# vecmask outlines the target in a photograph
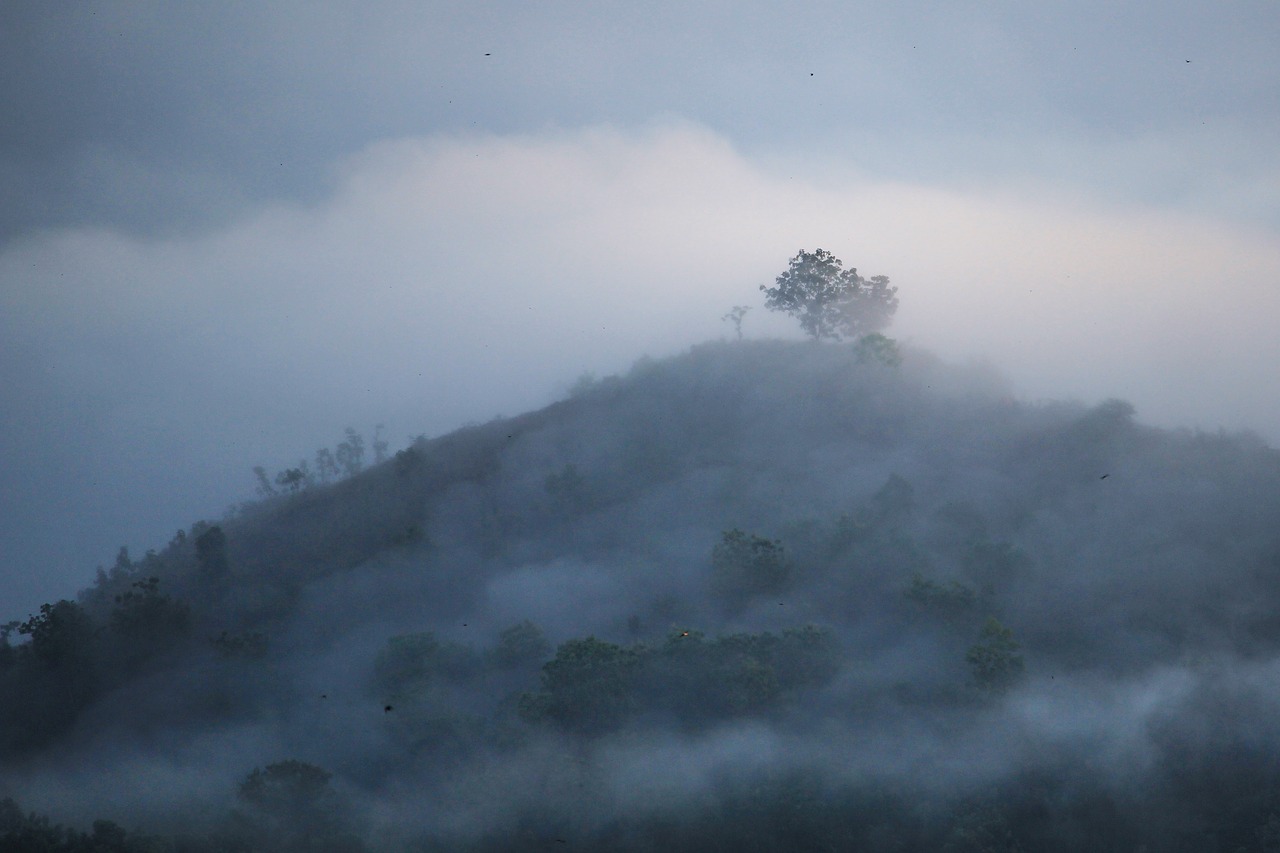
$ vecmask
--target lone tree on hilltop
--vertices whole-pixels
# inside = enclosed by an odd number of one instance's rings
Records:
[[[861,277],[854,268],[843,270],[841,261],[828,251],[818,248],[813,253],[802,250],[790,260],[788,269],[777,277],[775,287],[759,286],[766,296],[766,308],[783,311],[798,318],[802,327],[815,341],[828,338],[838,341],[846,337],[856,338],[886,328],[898,306],[895,287],[890,287],[887,276]]]

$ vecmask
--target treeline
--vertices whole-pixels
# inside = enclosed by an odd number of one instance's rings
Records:
[[[540,689],[493,696],[497,720],[473,719],[476,731],[512,720],[511,711],[525,724],[550,725],[574,735],[598,736],[629,725],[701,728],[735,718],[768,713],[796,691],[825,684],[839,669],[838,643],[831,632],[814,625],[780,632],[742,633],[710,639],[696,630],[673,630],[662,643],[617,644],[591,636],[569,640],[557,647],[553,657],[540,665]],[[375,666],[377,694],[386,701],[385,711],[414,722],[395,724],[407,741],[426,742],[430,727],[465,728],[467,719],[448,719],[456,703],[452,690],[480,691],[492,671],[528,670],[530,662],[541,661],[547,644],[539,628],[527,621],[504,631],[497,646],[481,654],[464,645],[438,641],[431,632],[393,637],[377,658]]]
[[[134,581],[128,591],[116,596],[105,622],[97,621],[83,605],[67,600],[41,606],[39,613],[22,622],[8,623],[0,633],[0,756],[19,754],[39,748],[67,730],[81,712],[100,695],[127,682],[162,657],[178,659],[190,638],[193,620],[190,606],[162,592],[157,576]],[[15,630],[29,641],[16,646],[9,643],[9,634]]]
[[[497,825],[462,835],[425,834],[380,841],[350,797],[332,784],[332,774],[317,765],[290,759],[255,768],[236,785],[229,808],[183,832],[134,832],[108,819],[96,819],[88,831],[60,825],[41,815],[24,812],[14,799],[0,800],[0,850],[22,853],[238,853],[261,850],[349,853],[389,849],[475,853],[522,850],[625,851],[632,853],[853,849],[878,853],[1006,853],[1161,850],[1173,853],[1203,853],[1207,851],[1269,853],[1280,844],[1280,774],[1268,749],[1238,741],[1195,756],[1166,744],[1142,790],[1121,791],[1084,756],[1065,756],[992,783],[976,792],[941,794],[926,787],[837,774],[811,767],[788,765],[724,776],[682,809],[633,808],[604,821],[583,821],[570,802],[552,801],[519,810]],[[597,775],[591,767],[581,769],[584,785]]]
[[[355,477],[365,468],[366,448],[364,437],[354,427],[346,427],[343,440],[334,448],[320,448],[313,454],[314,468],[309,460],[303,459],[294,467],[282,469],[272,477],[264,466],[254,466],[253,471],[256,481],[256,495],[264,500],[283,494],[295,494],[303,489],[335,482],[341,479]],[[374,465],[380,465],[388,459],[389,444],[383,436],[384,425],[378,424],[375,429],[370,445],[372,450]]]
[[[130,832],[111,820],[96,819],[88,832],[54,823],[45,816],[26,812],[11,798],[0,800],[0,849],[8,853],[241,853],[270,850],[286,853],[360,853],[368,849],[353,831],[359,827],[350,804],[329,785],[332,774],[318,766],[291,759],[256,768],[237,785],[234,804],[206,829],[176,834]]]

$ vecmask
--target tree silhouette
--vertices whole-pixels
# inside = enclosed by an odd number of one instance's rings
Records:
[[[364,462],[364,439],[353,427],[347,427],[344,432],[346,437],[337,447],[334,456],[337,465],[347,477],[353,477],[362,470]]]
[[[986,692],[996,694],[1003,693],[1020,681],[1024,674],[1024,660],[1018,652],[1020,646],[1013,638],[1012,631],[993,617],[988,617],[980,633],[981,642],[969,648],[965,659],[970,665],[975,686]]]
[[[617,726],[633,707],[632,687],[639,661],[636,651],[590,637],[567,641],[558,648],[554,658],[542,667],[542,693],[522,695],[520,713],[526,720],[550,719],[567,730],[583,733],[599,733]]]
[[[883,275],[866,279],[858,275],[856,269],[843,270],[841,261],[828,251],[818,248],[813,253],[802,250],[790,260],[788,269],[778,276],[774,288],[759,287],[766,294],[766,308],[795,315],[806,333],[815,340],[830,339],[838,341],[846,337],[857,338],[888,326],[897,307],[896,288],[889,286],[889,279]]]
[[[220,526],[212,526],[197,536],[195,540],[196,556],[202,578],[207,581],[222,581],[228,576],[229,570],[226,551],[227,543],[226,537]]]
[[[87,666],[92,658],[95,627],[90,617],[80,605],[68,600],[61,600],[56,603],[41,605],[39,616],[33,616],[17,627],[19,633],[30,637],[30,649],[33,656],[50,669],[61,670],[74,670]]]
[[[712,554],[712,587],[718,594],[737,606],[756,596],[776,594],[786,589],[791,582],[791,570],[780,542],[764,538],[735,528],[722,534],[721,540],[714,548]]]
[[[742,323],[745,316],[751,309],[747,306],[736,305],[729,312],[722,316],[722,321],[729,322],[733,325],[736,335],[736,340],[742,340]]]

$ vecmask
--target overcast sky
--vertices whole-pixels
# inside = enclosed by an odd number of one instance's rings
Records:
[[[1280,159],[1280,5],[1260,2],[686,3],[569,3],[5,3],[0,10],[0,382],[0,620],[23,617],[44,601],[73,596],[126,543],[135,555],[253,495],[253,465],[279,469],[340,440],[343,427],[385,425],[391,444],[548,403],[585,371],[603,375],[729,332],[719,318],[734,304],[755,305],[743,327],[748,336],[799,335],[794,325],[764,315],[758,292],[799,248],[827,248],[866,275],[890,275],[903,303],[891,334],[954,360],[995,364],[1027,399],[1130,399],[1142,420],[1165,426],[1248,428],[1280,444]]]

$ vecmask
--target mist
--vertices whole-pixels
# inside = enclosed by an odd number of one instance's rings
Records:
[[[24,832],[53,849],[505,850],[509,849],[1270,850],[1280,845],[1275,680],[1280,338],[1280,177],[1273,154],[1280,17],[1269,3],[954,8],[856,3],[577,9],[281,2],[200,10],[104,2],[0,12],[0,199],[0,848]],[[762,294],[799,252],[821,248],[899,289],[888,338],[811,339]]]
[[[350,849],[508,849],[562,843],[578,849],[737,846],[750,832],[765,846],[800,848],[839,836],[876,849],[934,849],[996,834],[1035,849],[1070,849],[1089,836],[1198,849],[1205,834],[1246,839],[1265,830],[1270,800],[1233,786],[1209,795],[1182,774],[1265,773],[1275,742],[1275,566],[1280,457],[1257,436],[1162,429],[1139,422],[1126,402],[1026,404],[990,369],[951,366],[926,351],[900,344],[901,364],[866,360],[846,343],[717,341],[587,382],[551,406],[425,439],[328,485],[316,480],[245,504],[213,526],[204,521],[138,562],[124,555],[78,598],[23,628],[31,641],[4,647],[8,695],[34,697],[35,706],[8,705],[2,790],[26,807],[82,828],[105,816],[134,832],[214,849],[239,843]],[[322,793],[289,787],[299,767],[325,774]],[[99,629],[49,645],[81,617]]]
[[[1280,353],[1267,320],[1275,314],[1280,251],[1266,235],[1156,212],[1101,211],[1000,193],[963,193],[844,177],[784,174],[749,158],[703,127],[665,123],[637,133],[608,128],[520,137],[451,137],[378,144],[345,165],[334,199],[320,207],[280,206],[198,239],[149,241],[100,230],[57,233],[10,248],[0,256],[0,278],[24,285],[4,290],[5,383],[11,401],[4,436],[10,459],[5,558],[20,607],[63,593],[122,543],[143,552],[194,518],[215,516],[252,493],[252,465],[285,466],[340,437],[345,426],[384,426],[396,442],[548,403],[584,373],[615,373],[640,355],[663,356],[729,331],[720,318],[732,304],[752,305],[743,333],[752,338],[796,333],[761,309],[755,289],[800,244],[835,246],[868,274],[886,272],[910,290],[894,331],[951,359],[997,365],[1029,399],[1129,399],[1151,423],[1262,431],[1280,420],[1274,395],[1260,394]],[[51,517],[61,518],[68,534],[48,535]]]

